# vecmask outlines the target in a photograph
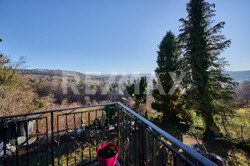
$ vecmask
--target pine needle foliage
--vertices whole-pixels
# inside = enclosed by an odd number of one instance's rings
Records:
[[[169,94],[170,91],[174,83],[169,73],[170,72],[179,73],[179,59],[181,54],[181,50],[179,46],[178,45],[175,35],[170,31],[169,31],[162,40],[159,46],[158,56],[157,61],[157,68],[154,70],[157,75],[158,80],[153,80],[154,87],[159,86],[158,82],[159,84],[160,82],[164,91],[164,94],[159,91],[159,88],[154,88],[153,92],[153,96],[155,100],[152,104],[152,108],[162,113],[163,113],[163,118],[164,120],[173,121],[179,121],[181,116],[181,119],[187,121],[191,121],[191,116],[185,110],[184,103],[181,92],[177,88],[173,94]]]
[[[211,133],[212,128],[216,127],[214,120],[213,115],[219,113],[224,110],[220,105],[224,105],[232,100],[233,89],[236,84],[227,74],[224,74],[224,66],[228,64],[224,59],[219,57],[219,56],[224,50],[230,46],[232,40],[227,40],[224,35],[221,34],[221,29],[224,28],[225,22],[214,23],[213,17],[215,16],[215,4],[211,4],[203,0],[190,0],[186,7],[188,15],[186,19],[179,19],[182,24],[180,31],[179,40],[184,53],[183,66],[189,73],[189,77],[186,79],[187,83],[190,87],[187,94],[187,97],[189,101],[189,105],[202,117],[205,123],[205,133]]]

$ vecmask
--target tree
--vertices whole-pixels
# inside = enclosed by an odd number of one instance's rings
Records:
[[[249,106],[250,94],[250,81],[244,81],[244,82],[240,84],[239,89],[236,93],[236,99],[239,103],[243,105],[243,104],[247,106],[247,107]]]
[[[182,98],[181,92],[177,89],[174,93],[175,94],[169,94],[170,89],[171,89],[174,84],[174,83],[169,73],[170,72],[177,72],[178,74],[179,66],[179,60],[181,53],[181,52],[174,34],[170,31],[169,31],[160,43],[159,48],[157,61],[158,67],[154,70],[157,75],[159,79],[157,81],[161,83],[165,94],[161,94],[159,90],[155,88],[154,88],[153,92],[153,96],[155,100],[152,104],[152,108],[158,111],[163,113],[163,118],[169,120],[173,121],[177,121],[179,120],[178,115],[179,115],[185,120],[190,121],[191,119],[189,114],[185,111],[184,106],[184,102]],[[153,81],[154,87],[157,86],[157,82],[155,80]]]
[[[34,107],[33,99],[35,98],[35,95],[30,85],[29,84],[29,80],[27,77],[23,76],[18,73],[18,67],[23,64],[23,60],[21,57],[20,60],[14,65],[12,64],[10,60],[2,54],[0,52],[0,116],[12,115],[14,114],[32,112]],[[0,41],[2,41],[1,38]]]
[[[184,51],[183,57],[184,55],[183,65],[186,69],[186,71],[190,71],[187,81],[191,88],[188,89],[187,97],[190,102],[190,106],[202,117],[205,123],[205,133],[213,134],[212,129],[216,127],[213,116],[215,114],[223,111],[221,105],[231,101],[234,87],[237,84],[226,74],[224,74],[224,66],[227,64],[223,58],[219,58],[220,53],[230,46],[231,40],[226,40],[224,36],[220,34],[221,30],[224,26],[226,22],[222,22],[212,25],[215,20],[211,19],[215,16],[214,12],[215,4],[211,4],[202,0],[191,0],[187,5],[187,9],[188,15],[186,19],[180,19],[183,25],[180,31],[179,40]]]
[[[14,84],[15,79],[14,78],[16,71],[15,67],[13,70],[13,68],[10,64],[10,60],[6,57],[3,56],[3,54],[0,54],[0,85],[10,85],[10,88],[11,90]]]
[[[139,80],[139,78],[135,80],[134,81],[132,84],[129,82],[127,83],[126,88],[126,89],[128,93],[133,99],[135,103],[135,108],[137,111],[138,112],[142,112],[138,110],[141,104],[146,104],[147,98],[147,79],[145,75],[145,77],[141,77]]]

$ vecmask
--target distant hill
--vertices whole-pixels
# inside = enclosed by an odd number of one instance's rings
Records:
[[[231,74],[230,75],[235,81],[240,83],[244,81],[245,80],[246,80],[250,81],[250,70],[246,71],[226,71],[227,74]]]
[[[33,75],[45,76],[50,77],[58,76],[56,77],[62,77],[64,72],[68,74],[65,74],[70,77],[71,76],[79,76],[80,79],[84,79],[87,76],[91,76],[91,79],[102,81],[106,81],[108,78],[107,76],[101,75],[96,75],[92,74],[92,75],[79,72],[73,71],[58,70],[57,68],[57,70],[49,69],[24,69],[20,70],[21,75],[22,74]]]
[[[36,75],[51,76],[49,77],[55,76],[62,77],[62,73],[65,72],[78,75],[80,76],[80,79],[84,79],[86,75],[87,74],[79,72],[73,71],[55,70],[47,69],[25,69],[21,70],[22,75],[23,74],[32,74]],[[225,73],[229,74],[235,81],[240,83],[244,81],[245,80],[249,80],[250,82],[250,70],[248,71],[226,71]],[[120,77],[122,76],[126,76],[131,79],[132,77],[133,79],[139,76],[145,76],[149,79],[153,79],[155,77],[150,74],[146,73],[144,74],[133,74],[121,75],[117,75],[114,81],[119,81]],[[110,75],[111,76],[113,75],[111,74],[105,74],[101,75],[90,75],[92,79],[93,79],[101,81],[107,81]]]

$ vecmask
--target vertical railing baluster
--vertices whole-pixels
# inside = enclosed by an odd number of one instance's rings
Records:
[[[103,139],[105,135],[104,132],[105,123],[104,116],[104,112],[105,111],[101,110],[102,111],[101,120],[101,125],[102,133]]]
[[[16,166],[20,165],[19,164],[19,153],[18,140],[18,125],[16,121],[15,123],[15,138],[16,152]]]
[[[137,152],[136,154],[137,150],[136,146],[137,144],[137,139],[136,141],[137,135],[136,137],[137,133],[137,129],[136,128],[137,124],[135,119],[134,124],[134,157],[135,165],[137,165]]]
[[[162,163],[161,161],[162,165],[163,166],[167,165],[166,164],[165,159],[164,148],[165,150],[165,145],[162,146],[162,152],[161,150],[162,154],[161,157],[162,155]]]
[[[145,140],[146,145],[145,148],[146,148],[145,151],[146,165],[147,166],[148,166],[148,155],[149,157],[148,152],[148,132],[149,131],[145,130],[145,135],[146,133]]]
[[[54,115],[52,111],[51,114],[51,154],[52,162],[51,160],[52,166],[54,166]]]
[[[156,166],[156,162],[155,149],[155,137],[153,136],[152,150],[153,156],[153,166]]]
[[[166,160],[165,158],[167,165],[169,165],[169,160],[168,162],[169,158],[168,160],[169,154],[169,149],[166,149],[166,156],[165,154],[166,158]]]
[[[132,125],[132,119],[130,116],[129,130],[129,134],[130,146],[129,144],[130,148],[130,152],[129,163],[130,161],[129,165],[131,165],[133,160],[132,159],[132,138],[133,134]]]
[[[45,118],[46,122],[46,142],[47,156],[47,165],[49,165],[49,143],[48,130],[48,121],[47,117]]]
[[[57,139],[58,153],[58,166],[60,166],[60,135],[59,122],[59,117],[57,114]]]
[[[76,164],[76,145],[75,145],[77,141],[76,136],[76,125],[75,112],[74,115],[74,141],[73,142],[75,154],[75,160],[74,158],[75,162],[75,166]]]
[[[128,163],[128,155],[129,157],[128,152],[128,147],[127,147],[129,142],[128,141],[128,117],[125,113],[125,134],[126,132],[125,140],[126,144],[125,145],[125,153],[126,155],[125,162],[126,160],[125,165],[127,165]],[[127,164],[126,163],[127,161]]]
[[[97,110],[95,110],[95,119],[97,119]],[[97,123],[96,125],[96,130],[97,128]]]
[[[95,136],[96,146],[95,144],[96,150],[96,152],[98,147],[97,146],[98,138],[97,140],[97,136],[98,132],[97,134],[98,129],[97,122],[98,124],[97,120],[98,122],[97,117],[97,109],[95,112],[95,123],[96,127],[95,125],[96,131]]]
[[[175,153],[171,153],[173,154],[173,165],[176,166],[177,166],[177,157]]]
[[[82,138],[83,139],[83,113],[81,111],[81,140]],[[82,148],[81,149],[81,164],[83,164],[83,160],[84,154],[83,156],[84,152],[83,154],[83,148]],[[82,147],[83,146],[83,140],[82,141],[81,146]]]
[[[108,127],[108,139],[110,142],[111,136],[111,131],[109,127],[110,126],[110,122],[111,118],[109,117],[110,115],[110,111],[109,113],[110,109],[108,107],[107,114],[107,121],[108,125],[107,123]]]
[[[139,136],[138,137],[138,146],[139,150],[138,148],[139,158],[139,165],[141,166],[142,164],[142,148],[140,147],[142,147],[141,143],[142,139],[142,135],[141,137],[142,133],[141,135],[142,128],[140,123],[138,123],[139,134],[138,132]]]
[[[139,156],[139,165],[142,166],[142,127],[141,123],[137,123],[139,124],[138,129],[139,127],[139,137],[138,144],[139,150],[138,148]]]
[[[88,125],[89,132],[89,136],[90,138],[88,139],[91,139],[91,135],[90,131],[91,133],[90,119],[90,112],[88,112],[88,123],[89,127]],[[90,163],[92,159],[91,158],[91,145],[89,142],[89,161]]]
[[[147,151],[145,147],[147,146],[146,137],[146,127],[145,123],[142,122],[142,165],[146,165],[147,161],[146,162],[147,157],[146,159],[145,155],[147,152],[145,151]]]
[[[6,146],[7,142],[6,137],[7,137],[6,133],[8,126],[8,121],[5,121],[3,124],[3,153],[4,151],[2,158],[4,161],[4,166],[7,166],[7,162],[5,156],[6,158],[7,152],[7,144]]]
[[[25,128],[26,132],[26,165],[29,166],[29,149],[28,140],[29,142],[28,133],[28,125],[29,121],[28,120],[24,121],[27,122],[24,124],[26,124]]]
[[[118,137],[117,141],[117,145],[119,148],[119,152],[120,150],[119,154],[121,152],[120,143],[120,110],[117,105],[116,103],[115,107],[116,105],[117,117],[118,120],[117,125],[117,133]]]
[[[66,148],[66,152],[67,166],[68,166],[69,160],[69,155],[68,157],[69,153],[68,155],[69,151],[68,153],[69,146],[68,148],[69,141],[69,137],[68,128],[68,114],[66,114],[66,133],[67,137],[66,141],[67,139]]]
[[[39,152],[39,140],[40,142],[39,137],[39,131],[38,124],[39,126],[38,119],[36,119],[36,135],[37,139],[36,137],[37,141],[36,145],[37,147],[37,165],[40,165],[40,161]]]
[[[125,139],[126,135],[125,128],[126,127],[125,118],[125,114],[123,111],[123,162],[125,166],[126,158],[126,154],[127,156],[126,151],[126,137]]]
[[[124,130],[123,132],[124,128],[123,124],[124,124],[123,119],[123,115],[124,115],[122,110],[120,114],[121,116],[121,140],[120,145],[121,143],[120,147],[121,145],[121,153],[122,165],[124,165],[124,137],[123,139],[124,135]]]

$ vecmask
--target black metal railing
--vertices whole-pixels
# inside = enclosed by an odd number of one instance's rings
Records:
[[[118,160],[120,164],[124,166],[137,165],[151,165],[155,166],[164,165],[217,165],[212,162],[173,137],[152,123],[120,103],[108,103],[97,105],[87,106],[72,108],[47,111],[30,113],[11,116],[0,117],[0,165],[53,165],[93,165],[97,162],[96,151],[98,147],[107,142],[115,143],[119,148],[119,155]]]

